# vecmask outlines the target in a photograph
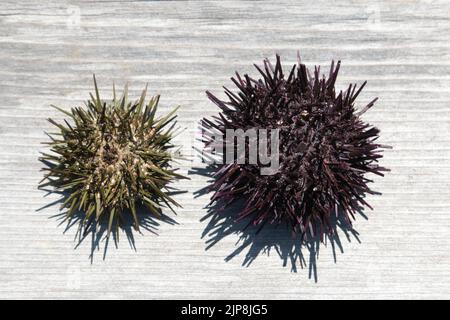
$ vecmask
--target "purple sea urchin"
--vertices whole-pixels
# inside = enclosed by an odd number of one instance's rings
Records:
[[[73,108],[68,112],[62,109],[54,107],[70,118],[62,123],[58,123],[52,119],[48,119],[59,131],[54,134],[49,134],[51,153],[44,153],[41,159],[48,166],[42,170],[48,171],[39,187],[49,186],[65,195],[61,209],[67,209],[65,215],[67,219],[71,219],[76,211],[82,212],[82,225],[87,230],[90,225],[105,220],[108,225],[108,236],[112,230],[116,232],[125,219],[125,215],[129,214],[133,221],[134,228],[138,231],[140,222],[138,218],[137,209],[140,205],[148,208],[148,212],[160,216],[161,205],[165,205],[172,209],[171,205],[180,206],[167,193],[167,185],[173,181],[184,177],[176,173],[171,167],[171,162],[176,156],[172,150],[175,146],[171,143],[175,127],[176,109],[163,117],[157,118],[156,113],[159,96],[152,97],[147,105],[145,101],[146,89],[142,92],[140,99],[134,102],[128,102],[128,91],[126,86],[121,98],[117,98],[114,87],[112,101],[101,100],[94,76],[95,93],[86,104],[86,108],[80,107]]]
[[[214,119],[203,118],[201,125],[205,132],[215,131],[224,137],[228,129],[279,129],[279,171],[272,175],[260,175],[260,164],[249,163],[247,154],[245,163],[223,161],[214,177],[214,181],[208,189],[215,192],[210,200],[223,208],[239,199],[243,199],[245,203],[237,215],[238,219],[249,217],[254,225],[287,223],[291,226],[294,233],[302,236],[318,234],[322,236],[333,232],[332,217],[343,218],[349,225],[356,212],[364,206],[371,207],[364,199],[365,193],[374,194],[367,185],[371,180],[365,177],[366,172],[383,176],[383,171],[389,171],[377,164],[383,149],[388,147],[375,143],[380,130],[360,120],[360,116],[375,104],[376,98],[358,112],[353,104],[367,82],[358,87],[350,84],[347,90],[336,93],[335,84],[340,66],[340,60],[336,65],[332,62],[328,77],[320,74],[320,67],[316,67],[312,76],[300,61],[285,75],[277,54],[275,67],[266,59],[262,68],[255,66],[263,78],[254,79],[245,74],[242,78],[236,71],[236,76],[231,79],[240,91],[236,93],[224,88],[229,101],[222,101],[207,91],[208,98],[222,110]],[[209,135],[204,140],[207,146],[216,143]],[[247,149],[250,142],[246,141]]]

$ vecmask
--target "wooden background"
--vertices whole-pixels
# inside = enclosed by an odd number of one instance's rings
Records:
[[[450,3],[444,0],[362,1],[117,1],[25,1],[1,0],[0,16],[0,298],[272,298],[293,299],[328,298],[450,298],[450,41]],[[208,228],[208,219],[201,222],[209,196],[194,197],[194,193],[205,185],[207,178],[198,175],[193,167],[203,167],[198,161],[181,163],[182,170],[192,179],[177,186],[188,191],[175,197],[185,206],[175,218],[177,224],[161,222],[153,230],[134,235],[135,249],[122,237],[117,249],[111,244],[103,260],[105,241],[100,241],[91,256],[93,242],[88,238],[80,244],[74,239],[76,228],[67,230],[57,221],[58,206],[47,206],[59,197],[36,189],[42,174],[38,157],[50,126],[46,117],[62,118],[49,104],[55,104],[67,108],[81,103],[93,88],[92,75],[95,71],[104,98],[110,97],[113,80],[119,87],[129,82],[133,97],[149,82],[149,93],[162,93],[161,112],[180,104],[179,124],[187,130],[177,140],[189,154],[198,119],[218,111],[203,93],[208,89],[222,97],[222,84],[230,85],[229,78],[235,70],[257,74],[251,65],[279,52],[288,67],[295,61],[297,49],[307,64],[329,66],[331,59],[342,59],[342,67],[338,87],[344,89],[349,82],[369,82],[359,101],[361,106],[376,95],[381,99],[364,117],[382,130],[382,142],[393,146],[381,163],[393,170],[383,179],[375,179],[374,188],[384,195],[368,197],[375,210],[365,210],[368,220],[358,216],[355,226],[360,241],[353,235],[341,236],[340,241],[321,246],[318,260],[314,248],[296,248],[278,231],[269,231],[247,243],[239,238],[247,237],[225,223],[214,229]]]

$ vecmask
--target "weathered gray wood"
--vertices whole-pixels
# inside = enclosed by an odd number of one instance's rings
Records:
[[[129,1],[27,1],[2,0],[0,9],[0,298],[385,298],[450,298],[450,50],[450,3],[444,0],[374,1],[193,1],[163,2]],[[328,66],[331,59],[342,59],[340,87],[344,88],[349,81],[370,81],[359,101],[362,105],[374,96],[380,97],[379,103],[364,117],[382,129],[382,142],[395,146],[381,161],[393,171],[383,179],[375,179],[374,188],[384,195],[369,197],[375,211],[367,210],[368,222],[359,216],[355,224],[362,243],[340,236],[345,253],[337,251],[335,263],[331,246],[322,247],[317,265],[318,282],[308,278],[308,251],[303,249],[307,267],[294,273],[288,260],[285,266],[273,246],[269,256],[263,251],[248,267],[242,265],[248,248],[226,263],[223,259],[236,249],[237,234],[227,237],[208,250],[201,236],[208,221],[199,222],[205,214],[206,195],[195,199],[193,193],[205,185],[206,178],[191,174],[191,182],[177,185],[189,192],[176,197],[184,206],[176,218],[178,225],[160,224],[158,237],[149,232],[135,236],[137,251],[131,250],[124,235],[117,249],[110,247],[106,259],[102,260],[102,242],[92,264],[89,258],[91,243],[88,238],[75,250],[74,228],[63,234],[64,228],[51,216],[58,213],[58,206],[35,211],[58,198],[36,189],[41,176],[37,153],[45,148],[39,143],[47,139],[42,131],[51,129],[46,117],[61,117],[48,105],[56,104],[67,108],[86,99],[92,87],[92,72],[96,73],[103,95],[109,95],[112,82],[122,86],[127,80],[134,95],[148,82],[150,93],[162,93],[162,112],[180,103],[179,123],[188,130],[177,140],[186,147],[191,143],[196,121],[203,115],[218,112],[203,94],[206,89],[219,93],[235,70],[256,74],[251,65],[279,52],[287,63],[295,62],[297,49],[309,65],[320,64]],[[249,256],[256,253],[270,238],[258,241]],[[197,164],[186,162],[181,164],[184,173]]]

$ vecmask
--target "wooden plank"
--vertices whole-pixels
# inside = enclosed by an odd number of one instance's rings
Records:
[[[0,9],[0,227],[0,298],[330,298],[450,298],[450,134],[450,41],[449,2],[444,0],[366,1],[179,1],[17,1],[5,0]],[[289,251],[291,247],[280,232],[268,232],[240,252],[237,233],[227,236],[207,250],[212,234],[202,236],[209,223],[200,220],[206,213],[207,196],[194,198],[193,194],[205,185],[207,178],[190,173],[191,182],[177,184],[188,192],[175,197],[184,207],[175,218],[178,224],[161,223],[155,235],[148,231],[135,236],[136,251],[130,247],[124,234],[117,249],[111,245],[103,261],[103,241],[91,264],[91,239],[87,239],[75,249],[74,227],[63,234],[64,229],[53,216],[58,213],[57,205],[36,211],[56,200],[57,196],[37,190],[41,165],[37,159],[45,141],[44,131],[52,128],[45,118],[62,118],[49,105],[54,104],[67,108],[83,102],[93,88],[92,73],[96,74],[102,93],[110,96],[112,81],[119,87],[129,82],[131,95],[137,98],[140,90],[149,82],[149,94],[161,93],[162,112],[180,104],[179,123],[187,131],[177,139],[189,154],[197,122],[201,117],[219,111],[204,96],[207,89],[221,96],[222,84],[232,87],[229,78],[235,70],[257,74],[251,65],[279,52],[287,66],[295,61],[298,49],[307,65],[321,64],[327,67],[332,59],[342,59],[341,77],[337,86],[344,89],[349,82],[370,81],[359,100],[361,106],[375,96],[381,98],[364,117],[382,130],[382,142],[394,146],[381,162],[393,171],[382,179],[375,178],[374,188],[384,195],[368,198],[375,211],[365,211],[369,219],[358,218],[355,224],[361,242],[341,236],[343,254],[336,245],[336,262],[331,244],[320,248],[320,258],[310,266],[308,249],[302,248],[306,267],[293,272]],[[184,173],[203,164],[187,161],[180,165]]]

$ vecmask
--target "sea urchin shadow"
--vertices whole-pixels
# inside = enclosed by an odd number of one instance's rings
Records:
[[[287,224],[273,224],[267,223],[257,226],[251,224],[251,219],[244,219],[237,222],[238,214],[244,203],[244,198],[224,208],[218,203],[206,206],[207,212],[200,220],[207,223],[202,233],[202,237],[205,241],[206,246],[205,250],[210,250],[218,243],[228,237],[233,235],[238,237],[235,248],[224,258],[227,262],[239,256],[243,256],[242,266],[249,267],[260,254],[269,255],[274,251],[282,261],[282,267],[290,267],[292,272],[307,268],[309,278],[318,281],[318,259],[321,246],[331,247],[334,262],[337,263],[337,255],[344,252],[344,237],[347,242],[356,241],[361,244],[358,232],[345,220],[341,214],[331,220],[331,232],[324,235],[322,239],[320,235],[310,236],[302,239],[300,235],[293,233]],[[217,165],[210,165],[205,168],[193,168],[188,174],[199,175],[211,178],[213,173],[217,171]],[[199,197],[209,193],[208,187],[195,191],[195,196]],[[359,213],[364,219],[368,219],[360,209]]]
[[[163,211],[159,209],[159,217],[154,214],[150,214],[145,206],[140,205],[136,207],[136,212],[139,224],[139,231],[135,231],[134,222],[131,214],[123,214],[123,218],[120,226],[121,232],[111,232],[108,236],[108,223],[105,219],[101,219],[98,223],[91,221],[84,226],[82,222],[85,216],[84,212],[79,210],[75,211],[72,216],[68,219],[67,214],[64,210],[50,217],[50,219],[55,219],[59,222],[59,226],[64,226],[63,234],[74,228],[77,228],[74,238],[75,250],[86,241],[90,241],[90,252],[89,259],[93,262],[95,254],[102,252],[102,257],[105,261],[108,250],[112,243],[117,250],[119,244],[120,234],[124,235],[131,249],[137,251],[135,239],[135,234],[143,234],[147,232],[157,236],[159,228],[164,222],[170,225],[178,224],[175,219],[163,213]],[[40,190],[47,192],[44,196],[45,197],[52,193],[62,196],[57,200],[35,210],[40,211],[55,206],[60,206],[67,198],[69,194],[59,192],[52,190],[41,188]],[[170,196],[184,192],[171,188]]]

